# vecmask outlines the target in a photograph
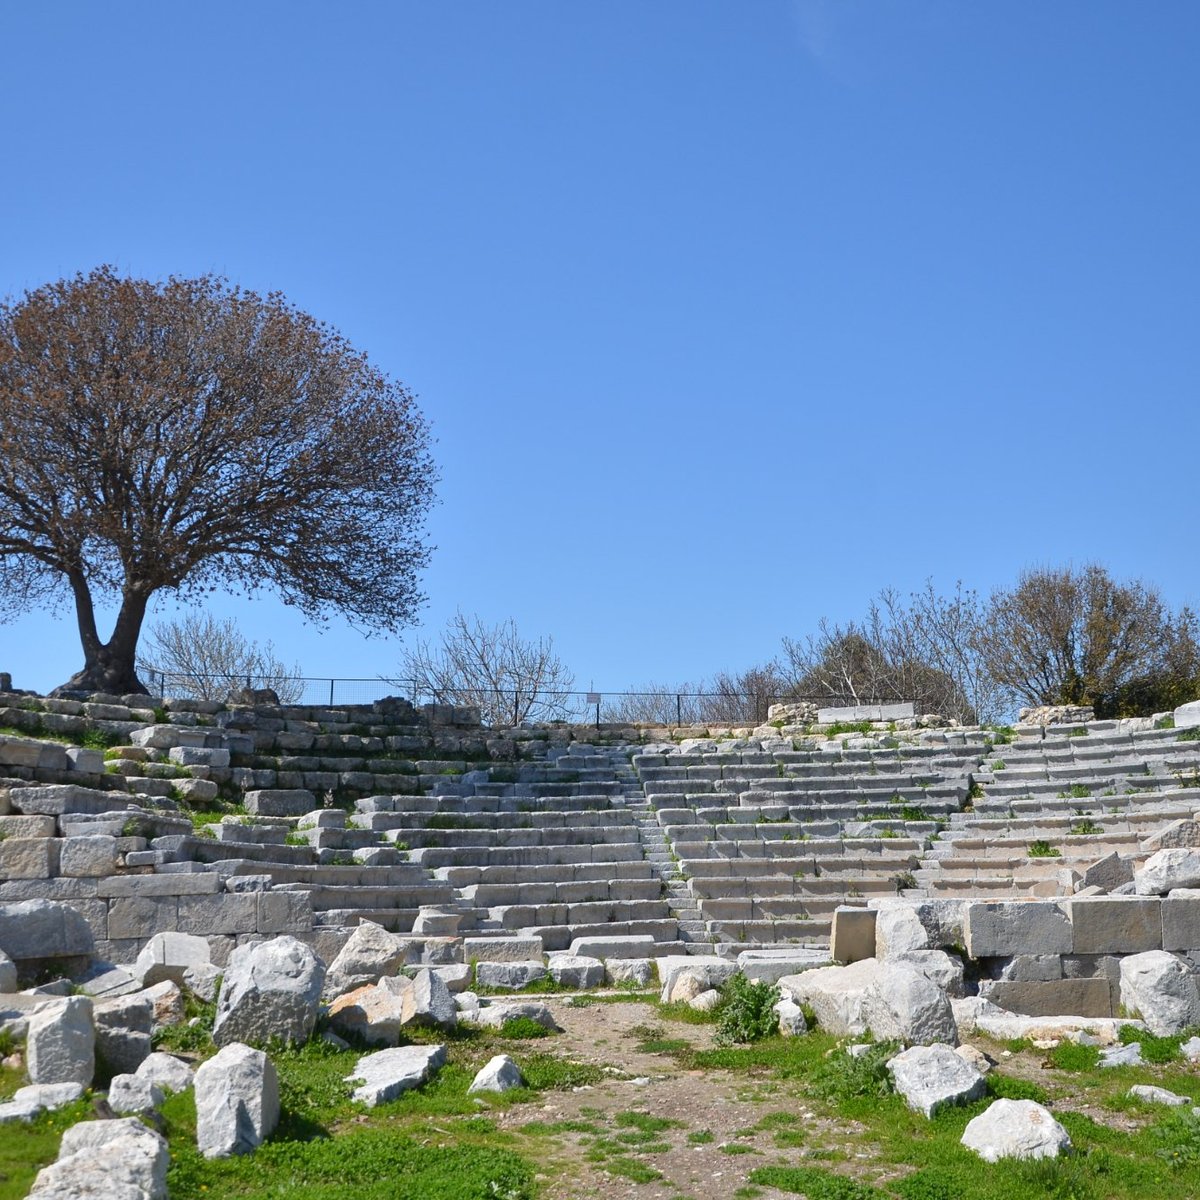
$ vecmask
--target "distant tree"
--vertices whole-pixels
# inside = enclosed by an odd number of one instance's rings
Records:
[[[85,665],[63,688],[83,691],[143,692],[135,667],[138,640],[149,602],[160,591],[197,595],[217,589],[247,591],[266,585],[311,619],[341,612],[368,629],[395,631],[410,621],[421,599],[417,578],[429,555],[421,534],[435,479],[426,426],[408,390],[386,378],[342,337],[275,294],[260,296],[212,276],[154,282],[119,277],[110,266],[58,281],[0,305],[0,616],[24,613],[32,604],[73,599]],[[107,597],[120,604],[109,640],[97,628],[96,601]]]
[[[460,612],[450,619],[438,642],[418,641],[402,655],[400,679],[392,681],[440,703],[479,707],[484,723],[498,728],[530,720],[553,720],[568,717],[572,711],[574,676],[553,651],[553,638],[523,639],[511,617],[496,625],[486,625],[478,615],[466,616]]]
[[[601,711],[605,721],[666,725],[689,724],[754,725],[765,721],[768,707],[785,693],[787,684],[774,662],[735,673],[722,670],[707,681],[675,684],[649,683],[609,697]]]
[[[189,613],[174,621],[156,623],[148,628],[142,640],[138,668],[141,674],[162,675],[168,695],[208,700],[223,700],[231,690],[243,687],[268,688],[274,691],[282,704],[297,703],[304,693],[299,664],[286,665],[276,657],[273,645],[269,640],[262,645],[242,634],[231,618],[218,619],[209,614]]]
[[[975,592],[958,585],[951,595],[940,595],[929,581],[922,590],[905,598],[893,589],[884,589],[871,604],[864,620],[839,626],[823,619],[815,633],[803,639],[784,638],[784,655],[791,693],[799,697],[852,704],[868,701],[915,701],[925,712],[935,712],[964,722],[993,721],[1003,713],[1006,697],[986,668],[978,645],[984,609]]]
[[[1028,705],[1067,704],[1093,705],[1100,716],[1146,714],[1171,708],[1200,694],[1200,638],[1195,615],[1186,607],[1174,613],[1154,587],[1139,581],[1119,583],[1099,564],[1080,567],[1040,568],[1023,571],[1015,588],[992,594],[980,635],[981,650],[990,673],[1020,701]]]

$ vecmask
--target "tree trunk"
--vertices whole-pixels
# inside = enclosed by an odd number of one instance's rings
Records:
[[[51,692],[52,696],[102,692],[117,695],[150,693],[136,674],[135,664],[137,645],[150,594],[127,587],[112,635],[107,643],[101,642],[97,632],[93,602],[86,580],[82,575],[73,573],[70,580],[76,603],[77,619],[85,660],[84,668]]]

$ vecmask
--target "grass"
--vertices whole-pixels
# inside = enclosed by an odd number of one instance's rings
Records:
[[[1027,853],[1028,857],[1035,858],[1054,858],[1061,857],[1061,851],[1057,848],[1051,846],[1049,842],[1043,839],[1038,839],[1031,843],[1028,848]]]

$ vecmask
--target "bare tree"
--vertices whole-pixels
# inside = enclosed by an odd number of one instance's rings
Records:
[[[1119,584],[1104,567],[1092,563],[1077,569],[1072,567],[1028,569],[1022,573],[1015,588],[994,592],[979,636],[983,657],[993,677],[1025,704],[1090,704],[1103,716],[1132,715],[1166,709],[1196,697],[1200,689],[1200,639],[1194,614],[1187,607],[1173,613],[1154,587],[1139,581]]]
[[[478,706],[483,722],[496,728],[531,720],[555,720],[571,715],[574,677],[554,652],[552,637],[533,641],[522,638],[512,618],[495,625],[487,625],[476,615],[466,616],[460,612],[450,619],[437,644],[419,640],[401,657],[401,679],[391,681],[442,703]]]
[[[311,619],[341,611],[368,629],[395,631],[410,621],[421,599],[416,580],[429,555],[421,534],[435,479],[426,426],[409,392],[380,373],[338,334],[274,294],[259,296],[212,276],[156,282],[118,277],[111,267],[51,283],[0,306],[0,616],[22,613],[34,602],[74,601],[85,667],[64,686],[76,691],[144,692],[135,668],[137,643],[150,600],[159,592],[249,591],[267,584]],[[95,599],[108,596],[120,602],[115,627],[105,642],[97,626]]]
[[[613,723],[676,725],[674,724],[700,724],[703,719],[695,692],[699,689],[688,683],[674,685],[658,682],[651,682],[607,697],[601,711],[602,721]]]
[[[650,683],[608,699],[601,715],[605,721],[664,725],[687,724],[753,725],[764,722],[769,705],[785,695],[789,686],[776,663],[772,662],[737,673],[722,670],[708,680],[694,684],[685,682],[677,685]]]
[[[951,596],[940,595],[928,581],[924,589],[904,599],[895,589],[885,589],[871,604],[864,620],[839,626],[822,619],[817,632],[802,640],[784,638],[784,650],[792,692],[808,698],[828,697],[832,702],[894,701],[913,700],[923,708],[964,722],[993,721],[1003,714],[1006,696],[988,670],[979,646],[984,609],[975,593],[959,584]]]
[[[271,688],[285,705],[301,700],[304,688],[299,664],[286,665],[276,657],[273,645],[269,640],[262,645],[242,634],[233,619],[192,612],[175,621],[158,623],[150,626],[142,640],[137,670],[142,674],[162,676],[169,694],[207,700],[223,700],[231,689],[242,687]]]

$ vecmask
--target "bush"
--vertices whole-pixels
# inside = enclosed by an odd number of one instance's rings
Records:
[[[739,973],[731,977],[724,989],[724,999],[717,1019],[716,1041],[721,1044],[753,1042],[777,1033],[779,1022],[774,1007],[780,997],[779,987],[762,981],[751,981]]]

